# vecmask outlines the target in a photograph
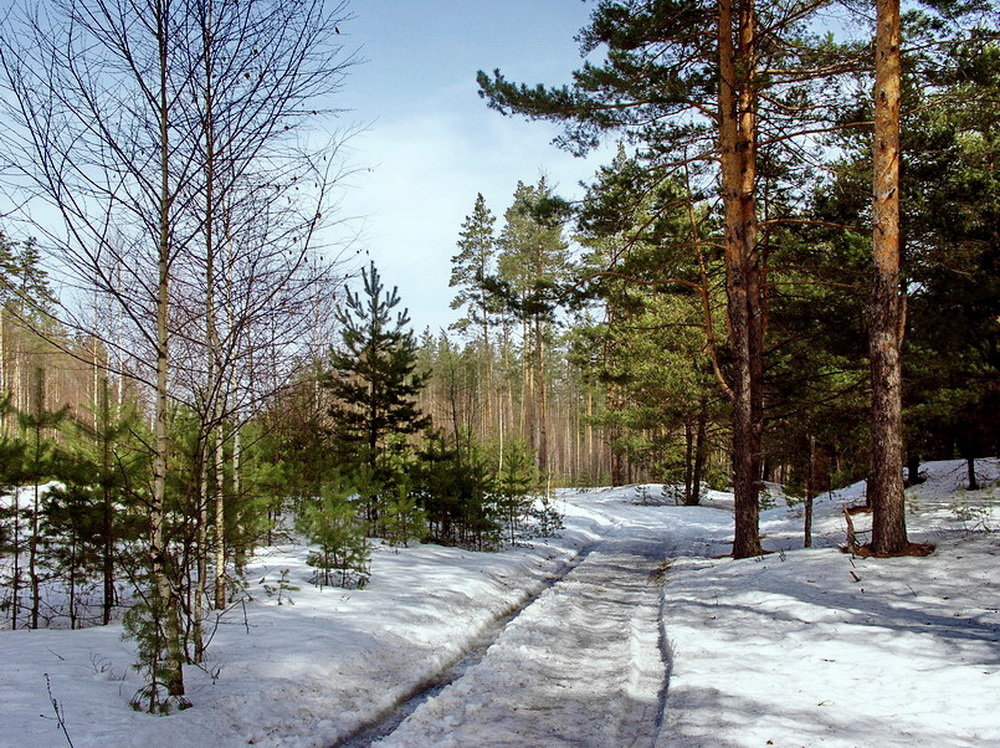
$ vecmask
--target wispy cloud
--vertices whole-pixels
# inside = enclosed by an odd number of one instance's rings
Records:
[[[448,288],[450,264],[461,223],[472,208],[477,192],[482,192],[499,218],[508,205],[518,180],[534,182],[543,172],[565,197],[579,196],[578,182],[591,176],[599,159],[580,160],[558,150],[550,142],[556,131],[542,125],[502,117],[483,106],[481,112],[458,114],[453,110],[425,111],[378,122],[354,141],[354,159],[362,168],[345,200],[344,209],[351,213],[365,216],[362,240],[388,283],[397,285],[418,329],[446,327],[456,316],[448,307],[454,292]]]

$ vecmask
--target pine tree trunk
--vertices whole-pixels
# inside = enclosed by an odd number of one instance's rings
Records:
[[[908,545],[905,521],[902,473],[903,460],[900,350],[904,310],[901,292],[900,200],[899,187],[900,150],[899,137],[900,95],[900,33],[899,0],[876,0],[877,11],[873,207],[873,272],[869,309],[869,345],[872,392],[872,449],[871,484],[868,488],[869,502],[873,509],[871,548],[877,555],[896,555],[905,551]]]
[[[25,410],[25,402],[23,376],[23,371],[25,363],[25,358],[21,341],[15,337],[12,364],[13,368],[11,392],[12,396],[11,402],[16,412]]]
[[[970,453],[965,458],[967,470],[967,490],[972,491],[980,489],[975,470],[975,459],[974,455]]]
[[[809,436],[809,450],[805,491],[804,537],[804,548],[810,548],[812,544],[813,505],[815,496],[817,492],[816,487],[816,459],[815,436]]]
[[[522,438],[526,436],[531,449],[537,449],[537,445],[534,424],[534,415],[530,410],[534,402],[534,390],[532,377],[533,369],[531,363],[531,345],[530,328],[526,319],[522,325],[522,351],[521,355],[522,373],[522,386],[520,408],[521,417],[520,426]]]
[[[545,379],[546,375],[544,361],[544,343],[541,319],[536,319],[534,335],[535,339],[535,361],[533,378],[536,390],[536,400],[535,415],[537,438],[537,452],[538,466],[543,475],[549,474],[550,464],[547,421],[548,417],[547,387]]]
[[[600,464],[594,446],[594,430],[593,426],[594,404],[593,392],[588,388],[586,399],[587,405],[587,416],[585,430],[585,439],[588,477],[587,480],[593,484],[597,483],[600,470]]]
[[[758,493],[759,489],[763,411],[763,327],[759,253],[756,244],[757,224],[754,191],[755,174],[756,104],[752,75],[754,65],[755,21],[753,2],[739,4],[739,18],[734,18],[734,0],[719,0],[719,134],[721,158],[722,195],[725,215],[725,263],[727,274],[727,308],[733,357],[732,414],[732,460],[735,501],[734,558],[744,558],[760,554]]]
[[[0,304],[0,396],[8,393],[7,382],[7,376],[6,357],[7,353],[6,318],[4,307]],[[9,432],[8,424],[10,415],[6,407],[0,411],[0,434],[7,436]]]
[[[695,432],[690,420],[686,420],[684,424],[685,441],[684,464],[684,494],[683,501],[684,505],[690,505],[693,503],[692,498],[693,494],[694,452]]]
[[[908,453],[907,458],[907,470],[906,485],[909,486],[917,485],[920,481],[919,474],[920,456],[917,452],[913,451]]]
[[[708,419],[707,406],[707,399],[702,395],[699,412],[695,446],[695,455],[692,494],[692,506],[700,503],[702,485],[707,452],[707,423]]]
[[[494,418],[494,401],[496,397],[493,372],[493,355],[490,340],[486,306],[484,301],[481,310],[483,317],[482,329],[483,341],[483,372],[485,383],[485,396],[483,404],[483,413],[480,431],[481,443],[487,443],[492,433]]]

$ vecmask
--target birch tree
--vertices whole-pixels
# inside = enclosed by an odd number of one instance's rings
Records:
[[[17,29],[24,48],[0,50],[10,126],[2,136],[18,172],[16,183],[30,207],[44,202],[62,218],[59,230],[42,225],[39,232],[58,255],[64,285],[73,292],[85,289],[119,310],[120,335],[102,339],[111,360],[153,392],[152,482],[149,491],[148,556],[163,657],[158,656],[146,703],[152,711],[184,704],[179,589],[170,541],[179,524],[168,517],[166,498],[169,413],[173,400],[195,405],[197,392],[212,431],[238,407],[227,393],[240,389],[239,405],[260,404],[289,371],[272,360],[285,356],[321,296],[315,235],[328,205],[331,153],[310,146],[300,125],[330,108],[314,99],[329,93],[342,81],[343,61],[339,46],[332,43],[343,8],[316,1],[241,3],[218,0],[55,0],[50,6],[24,8],[25,21]],[[61,314],[69,328],[89,332],[89,322],[74,313],[71,299]],[[209,440],[217,468],[218,436]]]

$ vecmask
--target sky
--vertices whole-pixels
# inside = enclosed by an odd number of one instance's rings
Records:
[[[499,68],[509,79],[520,82],[562,84],[582,62],[575,36],[586,23],[594,4],[573,0],[354,0],[348,7],[353,17],[339,26],[347,49],[357,50],[362,62],[352,68],[334,105],[348,110],[337,121],[346,127],[356,123],[366,127],[347,142],[346,154],[355,171],[347,180],[340,215],[358,219],[349,225],[359,232],[357,247],[373,259],[387,286],[398,285],[403,304],[409,308],[415,331],[444,329],[459,316],[448,307],[455,291],[449,288],[450,262],[461,225],[480,191],[500,222],[518,181],[535,182],[543,173],[564,198],[580,195],[579,181],[591,177],[600,159],[577,159],[550,144],[558,129],[552,124],[499,115],[478,96],[476,71]]]

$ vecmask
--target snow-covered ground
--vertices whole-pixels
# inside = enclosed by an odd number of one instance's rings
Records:
[[[204,669],[185,670],[191,709],[164,718],[131,711],[127,702],[141,684],[131,669],[131,645],[120,640],[121,628],[0,632],[0,746],[66,746],[53,706],[55,698],[74,746],[329,746],[348,741],[398,746],[695,745],[1000,745],[1000,718],[994,710],[1000,683],[1000,532],[1000,464],[994,460],[977,463],[984,490],[964,492],[964,465],[956,462],[924,465],[927,482],[908,491],[910,535],[939,549],[930,558],[861,559],[837,551],[845,536],[841,507],[858,499],[859,486],[817,500],[813,549],[801,549],[801,506],[779,506],[761,514],[765,546],[778,552],[747,561],[724,558],[731,538],[730,499],[714,493],[702,508],[640,505],[634,488],[559,494],[566,526],[560,538],[494,554],[430,546],[375,552],[371,584],[360,591],[313,587],[303,547],[275,547],[258,557],[249,575],[251,599],[228,612],[218,625]],[[277,591],[284,569],[290,590]]]

